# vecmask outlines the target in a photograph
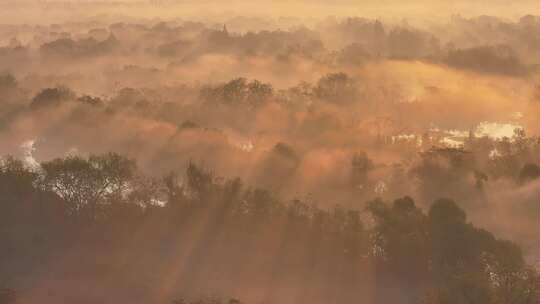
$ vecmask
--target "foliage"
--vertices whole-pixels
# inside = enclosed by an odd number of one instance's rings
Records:
[[[135,273],[144,281],[151,276],[143,269],[157,267],[159,276],[167,277],[167,284],[179,292],[195,296],[194,290],[221,288],[228,291],[239,284],[248,288],[261,288],[251,278],[259,275],[264,285],[292,276],[309,277],[304,294],[354,303],[369,294],[374,294],[373,303],[385,303],[398,300],[402,303],[498,303],[535,304],[540,298],[540,275],[526,264],[519,247],[469,223],[464,211],[451,199],[439,199],[425,212],[409,197],[400,198],[389,204],[381,200],[370,201],[364,212],[337,206],[332,209],[323,209],[299,199],[285,202],[268,190],[247,187],[238,179],[225,180],[217,178],[210,172],[190,162],[184,174],[171,173],[161,179],[139,176],[134,161],[117,154],[111,153],[88,157],[70,156],[42,163],[38,172],[13,158],[5,158],[0,169],[0,232],[5,250],[0,251],[0,267],[12,266],[0,278],[24,277],[28,271],[37,271],[50,263],[59,263],[54,253],[68,249],[78,253],[79,258],[63,262],[67,268],[78,273],[78,284],[92,284],[98,278],[111,275],[121,281]],[[185,266],[177,277],[168,271],[180,256]],[[328,284],[340,291],[338,297],[317,288],[321,284]],[[291,157],[295,152],[284,145],[275,148],[278,153]],[[107,270],[120,260],[129,265],[112,273]],[[231,284],[211,284],[214,279]],[[372,220],[372,225],[365,224],[367,214]],[[246,260],[258,267],[246,268]],[[247,277],[237,276],[242,270]],[[175,303],[189,303],[178,299]],[[103,269],[94,265],[107,265]]]

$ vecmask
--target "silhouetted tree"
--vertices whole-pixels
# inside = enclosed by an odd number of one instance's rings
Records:
[[[323,76],[318,82],[313,91],[318,98],[332,102],[349,102],[354,101],[357,96],[358,90],[354,82],[347,74],[343,73],[336,73]]]
[[[32,100],[30,107],[34,109],[46,108],[48,107],[60,105],[63,102],[75,99],[75,93],[68,88],[64,87],[58,87],[54,88],[47,88],[38,93]]]
[[[100,208],[103,204],[111,203],[122,198],[128,189],[129,183],[134,176],[136,168],[135,162],[117,154],[111,153],[106,155],[90,156],[87,160],[78,156],[70,156],[63,159],[57,159],[40,164],[45,174],[42,183],[44,188],[57,194],[70,205],[70,213],[80,215],[94,221],[102,215]]]

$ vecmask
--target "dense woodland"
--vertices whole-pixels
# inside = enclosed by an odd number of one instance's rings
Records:
[[[540,275],[527,265],[519,247],[471,224],[462,209],[451,199],[437,199],[426,212],[418,208],[409,196],[390,201],[372,200],[363,211],[340,207],[322,208],[303,200],[280,201],[269,191],[244,185],[240,179],[220,179],[191,163],[184,174],[171,173],[160,179],[149,179],[139,174],[134,162],[115,153],[86,157],[71,156],[41,163],[39,171],[27,169],[20,160],[5,158],[0,171],[1,198],[2,280],[28,289],[3,292],[4,303],[20,295],[37,302],[61,296],[64,300],[85,298],[90,302],[109,302],[117,296],[126,301],[164,302],[204,295],[232,295],[265,302],[302,301],[349,303],[364,301],[375,303],[537,303],[540,298]]]

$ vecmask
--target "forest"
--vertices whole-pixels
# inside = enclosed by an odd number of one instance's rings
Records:
[[[241,179],[221,179],[191,163],[183,174],[171,173],[157,180],[139,175],[134,161],[115,153],[87,157],[70,156],[41,163],[39,172],[28,169],[21,160],[6,158],[0,170],[2,259],[3,277],[13,277],[30,287],[29,301],[80,301],[81,297],[94,302],[125,301],[164,303],[171,299],[181,303],[233,294],[233,302],[242,296],[270,302],[306,301],[311,302],[370,303],[536,303],[540,294],[540,274],[526,263],[521,250],[515,243],[497,238],[491,233],[468,222],[466,214],[452,199],[437,199],[425,212],[407,195],[392,202],[375,199],[366,203],[365,208],[358,210],[338,206],[323,208],[304,200],[281,201],[269,191],[244,185]],[[4,302],[16,296],[15,291],[5,289]]]
[[[18,1],[0,0],[0,134],[0,304],[68,303],[273,304],[303,303],[430,304],[540,304],[540,20],[534,2],[497,0],[489,3],[457,1],[450,8],[437,0],[416,0],[405,6],[393,0],[360,4],[349,1],[235,2],[229,6],[221,1]]]

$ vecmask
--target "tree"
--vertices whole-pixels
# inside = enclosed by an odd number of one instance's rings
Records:
[[[430,304],[474,304],[481,303],[485,304],[496,303],[491,287],[485,276],[482,273],[472,272],[462,269],[451,274],[438,289],[435,293],[435,295]]]
[[[364,152],[354,153],[351,162],[351,182],[354,187],[358,187],[365,186],[365,184],[368,180],[368,174],[374,167],[373,161],[368,157],[367,153]]]
[[[247,80],[244,78],[238,78],[233,80],[232,80],[225,84],[222,89],[223,91],[223,102],[228,103],[239,103],[243,102],[246,97],[247,93]]]
[[[428,217],[432,270],[437,287],[435,303],[520,303],[537,303],[540,287],[537,273],[526,266],[521,249],[513,243],[508,241],[498,240],[490,233],[484,230],[476,228],[466,222],[466,214],[452,200],[440,199],[431,206]]]
[[[173,206],[177,205],[181,202],[184,197],[184,188],[181,183],[180,176],[176,172],[172,171],[163,178],[163,183],[165,187],[165,191],[167,199],[168,206]]]
[[[500,303],[517,304],[528,304],[537,303],[540,298],[540,278],[539,274],[525,263],[522,251],[520,247],[514,243],[508,241],[498,240],[495,245],[492,253],[486,255],[486,269],[489,273],[491,282],[495,289],[495,293]]]
[[[26,195],[34,191],[34,186],[39,177],[38,173],[30,170],[25,166],[23,162],[10,156],[9,156],[0,161],[0,193],[2,193],[3,198],[6,199],[6,196],[17,196]]]
[[[375,226],[373,232],[373,246],[378,256],[382,257],[385,262],[392,271],[399,275],[417,279],[426,275],[428,268],[428,239],[426,223],[426,218],[422,211],[415,206],[415,202],[409,197],[404,197],[394,201],[391,208],[379,200],[368,203],[368,209],[375,220]]]
[[[254,80],[247,85],[247,103],[253,106],[257,106],[263,103],[272,97],[273,93],[273,87],[269,84],[261,82],[257,80]]]
[[[318,82],[314,90],[315,95],[320,99],[332,102],[344,102],[353,100],[357,95],[357,89],[355,84],[351,78],[347,74],[343,73],[334,73],[323,76]]]
[[[255,80],[250,82],[245,78],[237,78],[223,84],[213,87],[209,86],[205,87],[201,90],[201,98],[209,103],[231,105],[244,105],[254,107],[258,106],[262,104],[273,96],[273,90],[272,85]]]
[[[428,214],[428,228],[430,240],[431,250],[435,271],[443,271],[443,269],[454,268],[460,265],[474,265],[478,266],[478,260],[480,257],[474,254],[474,250],[478,244],[475,244],[474,232],[470,226],[466,224],[466,214],[453,200],[447,199],[438,199],[430,208]]]
[[[95,220],[100,216],[99,211],[101,205],[112,202],[121,198],[129,188],[129,184],[135,174],[136,168],[135,162],[131,160],[114,153],[99,155],[93,155],[86,159],[78,156],[71,156],[61,159],[55,159],[51,161],[42,163],[42,168],[44,172],[44,177],[42,183],[44,188],[54,192],[70,205],[70,212],[76,214],[84,216],[91,220]]]
[[[210,171],[204,169],[199,167],[193,163],[190,162],[186,170],[186,189],[189,194],[193,200],[206,203],[213,189],[214,183],[214,177]]]
[[[63,102],[70,100],[75,99],[75,93],[68,88],[64,87],[57,87],[55,88],[47,88],[39,92],[32,100],[30,107],[33,109],[39,109],[53,106],[57,106]]]

